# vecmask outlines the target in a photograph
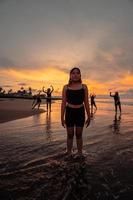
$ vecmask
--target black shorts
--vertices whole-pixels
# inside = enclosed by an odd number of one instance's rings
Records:
[[[97,105],[95,103],[95,101],[91,101],[91,106],[93,105]]]
[[[115,102],[115,104],[116,106],[122,104],[119,102]]]
[[[83,106],[79,108],[72,108],[67,106],[66,108],[66,112],[65,116],[66,126],[68,127],[72,127],[76,126],[79,127],[83,127],[85,122],[85,111],[84,106]]]
[[[37,100],[37,103],[41,103],[41,100]]]
[[[47,103],[51,103],[51,98],[48,98],[46,99]]]

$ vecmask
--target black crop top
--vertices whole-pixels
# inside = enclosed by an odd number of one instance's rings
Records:
[[[83,103],[85,95],[85,91],[83,87],[81,89],[75,90],[74,90],[67,88],[66,93],[67,102],[74,105],[78,105]]]

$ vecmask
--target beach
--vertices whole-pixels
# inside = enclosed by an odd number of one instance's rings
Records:
[[[122,106],[122,114],[119,113],[115,116],[113,101],[103,100],[97,100],[97,105],[98,109],[91,117],[91,122],[89,127],[84,129],[83,135],[84,147],[84,159],[76,159],[76,144],[74,139],[73,157],[69,160],[64,153],[66,149],[66,130],[61,126],[60,119],[60,111],[61,101],[56,101],[52,102],[52,112],[44,112],[46,110],[44,101],[40,108],[43,112],[41,113],[31,114],[29,116],[9,119],[13,121],[7,121],[5,116],[5,123],[0,123],[0,199],[5,200],[61,200],[94,200],[105,199],[109,200],[118,199],[123,200],[127,199],[131,200],[133,195],[133,147],[132,143],[133,137],[133,125],[132,127],[133,111],[132,100],[124,100]],[[0,105],[1,117],[7,108],[7,113],[11,110],[2,104],[7,104],[7,102],[0,101]],[[31,108],[31,104],[26,103],[25,100],[21,102],[24,106],[21,111],[25,108],[27,111],[26,104],[30,110]],[[12,100],[15,107],[11,106],[13,111],[19,105],[18,100]]]
[[[45,111],[42,109],[38,110],[36,109],[32,110],[31,107],[32,109],[32,104],[33,100],[20,99],[10,98],[12,99],[6,98],[1,98],[0,101],[0,123],[1,123],[14,120],[26,117],[28,117]]]

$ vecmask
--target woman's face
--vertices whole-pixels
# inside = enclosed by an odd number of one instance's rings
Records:
[[[70,77],[73,82],[77,82],[81,79],[81,75],[79,70],[77,69],[75,69],[71,72]]]

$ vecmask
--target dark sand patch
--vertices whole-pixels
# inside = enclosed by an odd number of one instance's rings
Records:
[[[34,200],[32,199],[41,200],[81,200],[87,200],[112,199],[110,200],[117,199],[123,200],[128,199],[132,199],[133,193],[133,163],[132,154],[128,152],[122,155],[118,155],[114,157],[107,153],[103,155],[98,158],[94,158],[90,155],[88,155],[83,159],[78,159],[74,157],[69,159],[62,153],[49,157],[35,163],[31,163],[20,169],[14,172],[6,173],[1,176],[1,183],[0,196],[2,200],[12,199],[15,200]]]

